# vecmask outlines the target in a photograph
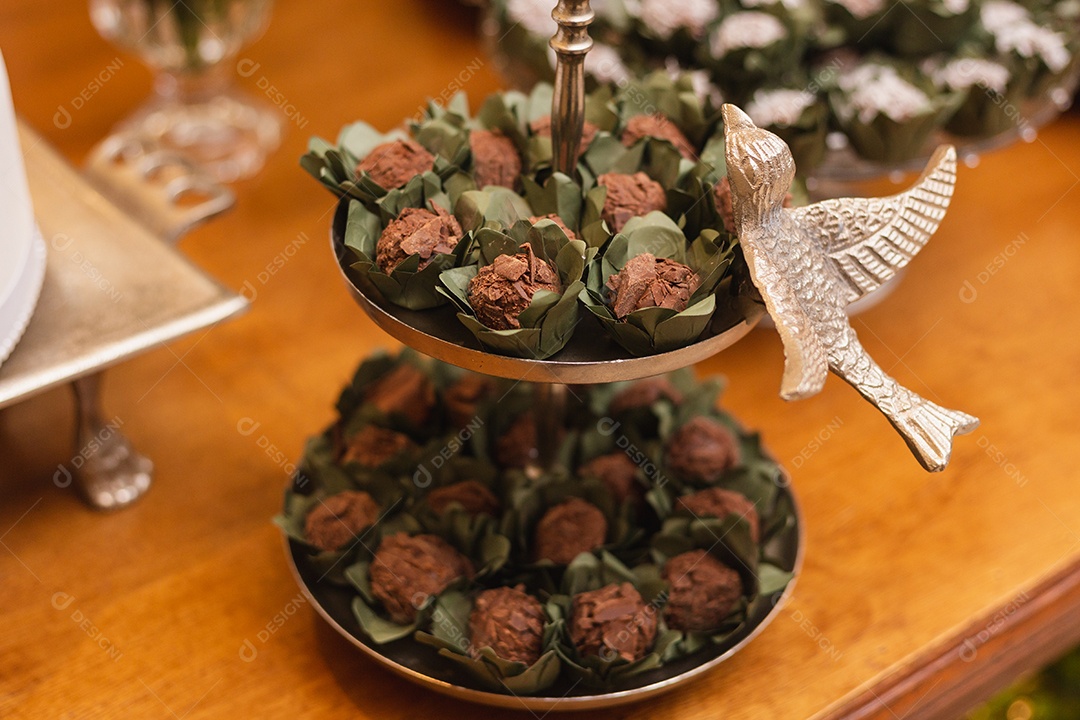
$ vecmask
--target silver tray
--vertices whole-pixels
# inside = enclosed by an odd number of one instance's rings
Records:
[[[313,567],[303,547],[295,541],[285,537],[285,554],[294,578],[312,607],[334,630],[380,665],[409,680],[437,692],[462,700],[497,707],[541,712],[582,710],[611,707],[639,701],[674,689],[730,658],[774,620],[790,597],[802,566],[804,546],[804,530],[801,513],[789,482],[784,482],[776,496],[777,502],[782,498],[792,505],[795,522],[764,544],[764,552],[783,569],[794,574],[784,589],[760,598],[751,605],[746,623],[723,643],[712,646],[640,675],[608,692],[601,693],[567,686],[562,679],[542,696],[519,696],[491,692],[432,648],[408,638],[377,646],[362,632],[351,610],[351,602],[355,592],[351,588],[318,582],[323,572]]]
[[[599,322],[589,312],[582,312],[580,323],[566,347],[552,358],[545,360],[526,359],[499,355],[486,351],[456,317],[456,310],[449,306],[420,311],[409,310],[386,302],[374,287],[367,283],[358,283],[348,269],[346,259],[350,252],[343,244],[349,199],[345,198],[337,206],[331,230],[331,247],[348,290],[357,303],[380,328],[399,341],[426,355],[471,371],[516,380],[545,383],[584,384],[634,380],[680,369],[709,358],[743,338],[765,314],[763,305],[747,303],[742,318],[722,317],[719,312],[697,343],[673,351],[642,357],[632,356],[610,339]]]

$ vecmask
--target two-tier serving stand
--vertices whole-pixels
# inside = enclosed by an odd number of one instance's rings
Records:
[[[714,355],[744,337],[762,317],[762,306],[749,304],[741,320],[719,319],[694,344],[669,352],[643,357],[631,357],[598,332],[576,332],[566,347],[552,359],[529,359],[497,355],[483,349],[447,307],[417,312],[386,303],[374,289],[346,273],[344,237],[348,198],[340,202],[332,224],[331,245],[347,286],[355,301],[380,328],[402,343],[433,358],[478,373],[535,384],[533,411],[537,420],[541,460],[553,457],[553,441],[565,419],[567,395],[576,395],[573,386],[635,380],[687,367]],[[488,705],[535,710],[577,710],[629,703],[673,688],[730,657],[764,628],[790,593],[794,580],[775,594],[730,640],[636,677],[632,685],[604,694],[554,686],[543,696],[520,697],[488,691],[464,674],[451,668],[429,648],[413,643],[372,644],[360,630],[351,612],[348,592],[318,583],[320,573],[307,562],[304,552],[293,543],[286,549],[297,580],[318,613],[343,636],[381,664],[410,679],[445,694]],[[589,0],[560,0],[552,14],[559,28],[551,43],[557,57],[552,116],[552,139],[555,170],[574,178],[585,114],[584,59],[593,44],[587,30],[594,17]],[[797,574],[802,562],[802,521],[771,541],[770,555],[784,560],[788,570]],[[797,509],[789,482],[779,489]],[[587,316],[582,322],[596,322]]]

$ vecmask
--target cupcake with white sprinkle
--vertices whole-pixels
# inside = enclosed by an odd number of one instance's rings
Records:
[[[1008,0],[989,0],[980,7],[979,23],[991,46],[990,51],[996,53],[1000,62],[1010,68],[1016,85],[1021,86],[1024,94],[1030,97],[1040,95],[1061,80],[1074,63],[1074,56],[1068,45],[1069,35],[1053,28],[1053,16],[1045,18],[1046,23],[1035,21],[1028,9]]]
[[[855,151],[866,159],[887,163],[901,162],[920,155],[927,145],[930,134],[953,113],[965,95],[939,89],[917,68],[892,62],[886,58],[870,56],[838,74],[829,98],[836,118]]]
[[[827,101],[806,89],[807,84],[803,83],[799,89],[793,88],[760,89],[755,91],[745,109],[755,124],[776,134],[790,147],[798,169],[804,172],[816,167],[823,160],[828,114]]]
[[[976,23],[978,18],[978,2],[970,0],[924,0],[920,2],[907,3],[889,15],[896,15],[889,34],[890,48],[898,55],[913,58],[925,57],[934,53],[954,51]]]
[[[790,27],[774,14],[758,11],[741,11],[726,16],[710,33],[708,43],[701,46],[701,62],[711,68],[726,98],[736,103],[744,103],[753,88],[772,83],[777,85],[798,66],[804,47],[804,39],[793,34]]]
[[[1025,90],[1021,83],[1015,82],[1010,69],[1000,62],[980,57],[959,57],[953,58],[935,57],[923,62],[922,68],[938,87],[942,90],[966,94],[964,100],[945,127],[949,132],[960,137],[984,138],[1012,129],[1022,129],[1026,122],[1020,112]]]
[[[822,4],[826,20],[831,32],[821,38],[827,48],[845,45],[857,45],[863,47],[878,47],[887,42],[890,36],[891,12],[891,3],[886,0],[823,0]]]

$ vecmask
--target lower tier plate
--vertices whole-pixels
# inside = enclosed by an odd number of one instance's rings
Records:
[[[334,630],[380,665],[424,687],[455,698],[490,706],[539,712],[583,710],[610,707],[638,701],[674,689],[727,660],[753,639],[778,615],[790,596],[802,565],[804,543],[802,517],[785,473],[785,481],[776,498],[777,502],[787,501],[794,510],[795,522],[770,539],[763,551],[783,569],[792,572],[793,576],[784,589],[760,597],[750,607],[746,623],[723,643],[711,646],[654,670],[635,676],[624,685],[609,692],[599,693],[568,686],[562,681],[547,689],[543,696],[518,696],[491,692],[429,647],[415,642],[409,638],[381,645],[374,644],[361,630],[350,606],[355,590],[318,581],[325,571],[316,569],[300,544],[286,537],[285,553],[296,582],[314,609]]]

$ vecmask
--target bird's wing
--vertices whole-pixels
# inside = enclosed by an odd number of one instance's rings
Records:
[[[849,288],[848,302],[852,302],[874,291],[891,278],[919,252],[940,225],[952,197],[956,176],[956,151],[951,145],[938,148],[918,182],[905,192],[886,198],[847,198],[828,200],[791,211],[795,220],[818,241]]]

